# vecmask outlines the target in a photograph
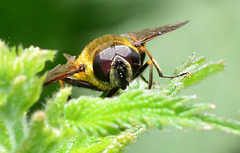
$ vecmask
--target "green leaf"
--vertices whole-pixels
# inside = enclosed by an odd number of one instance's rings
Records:
[[[118,135],[114,136],[100,137],[100,138],[84,136],[85,135],[77,136],[69,141],[67,144],[66,142],[64,146],[63,144],[60,149],[57,151],[60,153],[70,152],[75,153],[73,152],[90,153],[102,152],[109,153],[113,153],[122,152],[123,149],[132,142],[135,142],[138,135],[140,135],[145,129],[144,127],[138,126],[139,127],[134,127],[125,131],[126,132],[122,132]]]
[[[233,134],[240,135],[240,123],[239,121],[235,121],[230,119],[225,119],[217,117],[214,115],[205,114],[203,115],[196,115],[197,119],[198,118],[207,124],[209,125],[211,125],[204,129],[207,129],[205,130],[212,129],[218,129],[223,131],[229,134]]]
[[[0,40],[0,128],[1,132],[0,137],[0,150],[3,152],[13,152],[19,149],[22,145],[22,143],[28,136],[29,129],[27,120],[26,119],[26,113],[29,108],[37,101],[40,95],[42,87],[42,83],[44,78],[38,76],[38,73],[43,70],[46,61],[53,59],[55,52],[47,50],[42,50],[37,47],[32,46],[27,49],[23,49],[21,46],[17,48],[9,48],[5,43]]]
[[[0,152],[35,152],[37,153],[48,152],[120,152],[130,143],[136,141],[138,135],[150,127],[164,128],[164,125],[171,125],[179,129],[188,128],[207,130],[217,129],[230,134],[240,135],[240,122],[221,118],[211,114],[206,114],[204,110],[212,110],[216,108],[214,104],[191,102],[198,97],[194,95],[181,96],[177,94],[182,90],[199,82],[210,75],[223,70],[225,63],[222,61],[204,64],[205,60],[203,57],[197,58],[194,54],[176,68],[175,74],[190,72],[192,77],[184,76],[172,79],[164,86],[154,85],[152,90],[147,90],[147,84],[143,81],[139,79],[132,81],[129,87],[123,91],[118,91],[119,95],[111,98],[106,98],[87,96],[82,96],[76,99],[67,100],[71,92],[71,87],[63,88],[50,99],[48,99],[45,109],[34,113],[32,117],[27,118],[26,114],[28,109],[36,102],[40,95],[42,89],[42,85],[45,75],[39,77],[38,73],[42,71],[47,60],[52,60],[55,52],[47,50],[42,50],[37,47],[32,47],[25,49],[21,47],[15,48],[10,48],[6,46],[4,42],[0,41],[0,145]]]
[[[88,135],[100,136],[104,136],[112,134],[117,134],[121,131],[132,127],[135,125],[144,125],[148,127],[153,127],[162,128],[163,125],[169,124],[175,126],[179,128],[187,127],[191,127],[205,129],[206,126],[211,126],[211,122],[206,122],[204,117],[200,118],[196,118],[195,114],[199,113],[203,110],[213,109],[216,107],[212,104],[191,104],[185,105],[189,101],[196,98],[196,96],[177,96],[173,97],[165,95],[157,90],[134,90],[124,93],[118,97],[101,99],[101,98],[80,97],[80,98],[76,100],[72,100],[67,103],[64,108],[64,117],[62,117],[67,127],[75,129],[80,133],[84,133]],[[220,124],[227,126],[224,121]],[[221,130],[221,128],[216,128]],[[230,129],[233,127],[229,127]]]
[[[52,60],[54,56],[55,52],[53,52],[46,50],[41,50],[37,47],[32,46],[27,49],[23,49],[22,47],[9,49],[4,43],[0,41],[0,90],[0,116],[6,119],[11,121],[16,120],[29,108],[37,101],[41,92],[42,87],[42,83],[44,78],[40,78],[37,74],[39,72],[43,69],[44,65],[47,60]],[[18,95],[22,95],[20,99]]]
[[[170,95],[174,96],[175,95],[181,90],[187,87],[197,83],[204,79],[205,78],[220,71],[223,71],[225,66],[225,62],[223,61],[215,62],[211,62],[202,66],[201,65],[205,60],[205,58],[203,57],[197,58],[196,59],[195,54],[194,54],[191,56],[179,66],[177,68],[175,72],[175,74],[179,74],[187,72],[191,73],[189,77],[184,76],[172,79],[168,84],[166,88],[162,89]]]
[[[68,96],[69,96],[71,92],[71,88],[69,87],[67,88],[65,88],[59,91],[53,98],[48,100],[46,107],[46,111],[48,122],[51,126],[58,128],[60,128],[59,127],[61,123],[61,119],[64,114],[64,106],[67,102]]]
[[[56,151],[57,147],[58,147],[60,142],[62,141],[60,137],[61,136],[61,132],[58,130],[50,127],[46,124],[44,123],[45,119],[45,113],[40,111],[41,112],[37,112],[33,115],[32,122],[30,128],[29,134],[28,135],[24,140],[21,145],[16,150],[16,152],[30,153],[35,152],[42,152],[40,153],[51,152]]]

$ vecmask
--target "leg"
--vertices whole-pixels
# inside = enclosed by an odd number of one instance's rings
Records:
[[[63,82],[63,81],[72,85],[73,86],[82,87],[95,90],[98,90],[96,87],[91,84],[89,84],[89,83],[74,79],[75,78],[69,78],[71,77],[67,78],[62,79],[64,80],[59,80],[60,85],[61,87],[65,87],[64,83]],[[71,96],[68,96],[68,102],[71,98],[72,100]]]
[[[148,84],[149,80],[148,82],[143,75],[140,75],[141,79],[146,83]],[[155,85],[159,85],[157,82],[153,81],[152,83]]]
[[[62,80],[59,80],[59,83],[62,89],[63,87],[64,89],[65,85]]]
[[[146,83],[148,83],[148,82],[143,75],[140,75],[141,79]]]
[[[149,60],[147,63],[150,65],[149,76],[148,89],[151,89],[153,81],[153,65],[151,61]]]
[[[119,89],[120,88],[115,88],[111,90],[105,97],[110,97],[114,96]]]
[[[138,77],[138,76],[142,74],[143,71],[147,68],[149,64],[147,63],[150,61],[147,61],[144,65],[143,64],[133,78],[134,79]]]
[[[95,90],[100,91],[102,90],[100,90],[95,86],[87,82],[79,80],[72,78],[68,77],[70,78],[64,78],[63,81],[72,85],[72,86],[81,87],[82,87]]]
[[[190,73],[189,72],[183,73],[178,75],[168,76],[163,75],[160,67],[156,61],[152,56],[148,50],[143,46],[142,47],[141,45],[140,50],[147,53],[150,59],[154,65],[157,70],[160,77],[165,78],[172,78],[179,77],[185,75],[191,76],[190,75]]]
[[[59,83],[61,87],[62,88],[66,87],[65,86],[64,82],[61,80],[59,80]],[[71,100],[72,98],[69,94],[67,101]]]
[[[150,60],[146,62],[139,70],[136,74],[133,79],[134,79],[140,75],[142,76],[140,77],[143,78],[143,79],[147,84],[148,82],[148,89],[151,89],[153,81],[153,70],[152,61]],[[149,81],[147,82],[147,80],[140,74],[142,74],[142,72],[149,66],[150,66],[149,77]]]
[[[91,84],[90,83],[79,80],[77,80],[73,78],[69,78],[71,77],[67,78],[64,78],[62,82],[62,80],[60,81],[61,87],[63,87],[64,86],[63,81],[70,84],[73,86],[80,87],[82,87],[94,90],[100,91],[102,91],[98,89],[98,88]],[[115,88],[108,92],[106,96],[103,97],[110,97],[114,96],[119,89],[120,88]],[[69,100],[72,98],[70,97],[68,98],[71,98],[67,100]],[[61,85],[63,84],[63,86]]]

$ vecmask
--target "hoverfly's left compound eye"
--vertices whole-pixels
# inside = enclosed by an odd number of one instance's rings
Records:
[[[111,48],[111,47],[104,50],[97,54],[93,62],[93,67],[94,73],[98,79],[99,79],[105,82],[109,82],[110,80],[109,76],[110,74],[111,64],[113,59],[115,55],[115,51],[114,53]]]
[[[98,79],[99,79],[105,82],[110,82],[110,72],[112,63],[117,54],[119,56],[120,56],[128,62],[131,67],[131,70],[134,75],[138,70],[141,64],[140,57],[139,55],[134,49],[127,46],[121,45],[117,45],[119,46],[113,46],[106,49],[97,54],[93,62],[93,67],[94,73]]]

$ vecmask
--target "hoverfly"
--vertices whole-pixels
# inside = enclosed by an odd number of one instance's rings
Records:
[[[150,68],[148,84],[148,89],[151,89],[153,81],[153,64],[157,70],[159,77],[168,78],[173,78],[185,75],[189,75],[188,73],[184,73],[177,75],[169,76],[163,75],[160,67],[156,61],[145,47],[145,43],[151,40],[156,37],[174,30],[184,25],[189,22],[188,20],[186,21],[180,22],[159,27],[146,29],[135,32],[131,32],[120,35],[112,35],[114,34],[105,35],[94,40],[87,45],[76,60],[74,56],[64,54],[67,60],[68,60],[66,64],[60,65],[57,66],[48,73],[44,83],[43,88],[57,81],[60,81],[61,86],[64,86],[63,82],[69,83],[74,86],[87,88],[100,91],[108,91],[107,97],[113,96],[119,89],[125,89],[129,84],[129,82],[139,76],[142,76],[142,72],[149,66]],[[144,63],[144,60],[147,53],[150,60]],[[130,42],[126,37],[130,37]]]

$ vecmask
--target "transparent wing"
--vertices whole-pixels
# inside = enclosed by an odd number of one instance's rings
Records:
[[[86,66],[83,64],[79,65],[75,65],[74,63],[75,59],[75,56],[67,55],[69,54],[64,54],[68,61],[67,63],[62,65],[60,64],[58,65],[47,73],[46,79],[44,80],[43,87],[45,87],[51,84],[57,82],[55,81],[61,80],[74,74],[77,73],[84,71]]]
[[[179,28],[189,22],[189,20],[184,21],[173,24],[170,24],[159,27],[146,29],[135,32],[131,32],[123,34],[121,35],[123,36],[132,38],[131,39],[131,43],[136,46],[139,46],[144,43],[156,37],[169,32]]]

